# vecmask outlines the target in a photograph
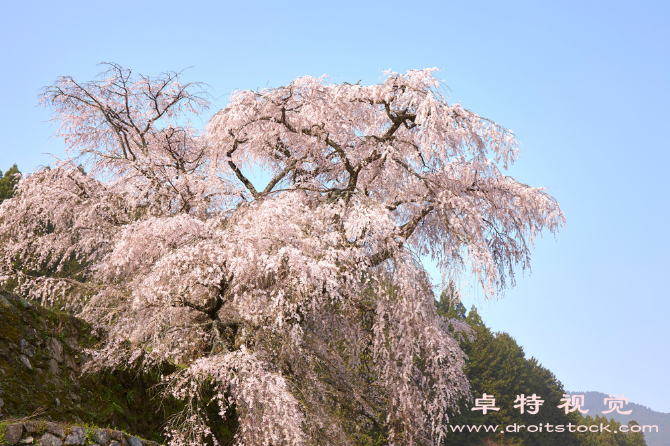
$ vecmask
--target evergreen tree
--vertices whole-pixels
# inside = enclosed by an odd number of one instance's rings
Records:
[[[2,171],[0,171],[0,203],[6,199],[11,198],[14,192],[14,186],[18,183],[18,179],[15,175],[20,173],[16,164],[14,165],[2,175]]]
[[[445,444],[451,446],[479,445],[484,444],[545,446],[561,445],[566,446],[645,446],[642,434],[631,432],[624,434],[614,432],[619,431],[620,423],[601,417],[585,417],[577,412],[565,413],[563,409],[558,407],[565,392],[561,383],[551,371],[545,368],[533,357],[527,359],[522,347],[508,333],[494,333],[485,325],[474,306],[468,314],[451,284],[442,294],[436,303],[438,314],[451,320],[451,324],[464,320],[473,331],[474,340],[462,339],[461,347],[468,357],[465,372],[470,382],[473,399],[481,398],[484,393],[495,397],[495,405],[500,411],[490,411],[485,415],[480,411],[471,411],[475,401],[460,402],[460,413],[453,414],[449,421],[450,426],[478,426],[482,425],[499,426],[497,433],[487,432],[483,429],[478,432],[455,432],[451,429]],[[525,407],[522,415],[516,399],[519,394],[529,398],[534,394],[543,401],[536,415],[529,412],[533,407]],[[612,432],[585,433],[569,432],[567,426],[600,424],[609,425]],[[543,431],[529,432],[524,428],[515,432],[500,433],[505,428],[512,425],[536,426],[543,425]],[[547,432],[547,424],[552,431],[558,425],[566,426],[564,432]]]
[[[642,432],[635,432],[630,429],[635,425],[639,426],[638,422],[634,420],[628,421],[628,432],[626,435],[628,439],[628,446],[647,446]]]

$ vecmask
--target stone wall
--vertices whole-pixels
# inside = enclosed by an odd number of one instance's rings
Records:
[[[96,342],[85,323],[67,314],[50,311],[36,304],[13,295],[0,293],[0,417],[11,415],[25,416],[30,413],[19,413],[22,409],[31,412],[38,408],[27,408],[27,402],[38,400],[38,406],[49,408],[52,416],[68,414],[78,416],[75,412],[83,397],[88,397],[90,389],[82,389],[80,382],[81,363],[87,358],[82,351],[82,346],[87,347]],[[72,421],[81,422],[74,417]]]
[[[133,433],[142,437],[164,442],[163,424],[179,407],[168,401],[158,398],[155,388],[159,378],[131,371],[116,371],[82,375],[82,366],[87,358],[84,349],[95,347],[100,340],[91,333],[92,327],[84,321],[63,312],[55,311],[0,289],[0,423],[9,424],[8,419],[20,420],[40,418],[45,421],[104,427]],[[23,433],[38,441],[47,433],[65,442],[66,438],[49,432],[37,436],[28,431],[30,424],[26,423]],[[55,440],[47,444],[60,444]]]
[[[90,428],[46,421],[34,421],[30,422],[20,422],[0,425],[0,446],[13,445],[66,446],[158,446],[157,442],[144,440],[117,430]]]

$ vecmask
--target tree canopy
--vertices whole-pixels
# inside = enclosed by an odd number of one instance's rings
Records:
[[[528,268],[533,239],[544,230],[555,233],[565,221],[557,202],[541,188],[530,187],[500,172],[517,158],[518,146],[512,132],[444,98],[434,70],[412,70],[404,74],[389,72],[381,83],[369,86],[329,83],[327,78],[300,77],[282,88],[234,92],[228,105],[213,116],[203,131],[195,130],[188,118],[208,108],[207,96],[199,83],[180,83],[180,73],[168,72],[157,77],[137,76],[113,63],[97,80],[81,83],[64,76],[43,91],[42,102],[50,108],[73,158],[22,178],[15,196],[0,205],[0,279],[25,295],[51,303],[60,294],[69,308],[106,332],[105,343],[94,352],[89,368],[155,367],[172,362],[176,371],[164,377],[166,393],[186,402],[182,416],[174,419],[169,429],[172,444],[200,444],[218,439],[204,406],[218,406],[219,416],[236,416],[238,444],[356,444],[373,433],[389,444],[437,444],[445,439],[448,414],[470,390],[463,371],[464,355],[454,336],[470,330],[463,321],[442,319],[436,312],[431,284],[419,256],[432,255],[448,279],[471,273],[490,297],[514,283],[515,268]],[[46,266],[59,271],[74,258],[82,261],[78,275],[42,276],[30,273]],[[246,172],[254,168],[266,171],[270,179],[264,187],[256,187]]]
[[[575,411],[566,414],[562,407],[565,391],[562,384],[551,371],[542,366],[534,357],[527,359],[523,350],[509,334],[502,332],[494,333],[485,325],[474,306],[467,313],[454,287],[451,283],[443,292],[436,303],[438,314],[450,319],[463,320],[474,331],[471,338],[461,340],[461,346],[467,357],[464,369],[469,381],[473,397],[480,397],[485,393],[494,397],[498,411],[490,411],[485,415],[479,411],[472,411],[473,401],[462,400],[459,406],[460,411],[450,418],[449,426],[499,426],[498,430],[493,432],[483,429],[457,432],[449,436],[444,444],[450,446],[458,446],[491,444],[525,446],[552,446],[558,444],[565,446],[596,446],[607,445],[630,446],[646,445],[642,433],[629,430],[625,433],[620,432],[620,423],[602,416],[593,418]],[[525,410],[523,414],[515,404],[519,395],[537,395],[543,402],[535,414]],[[597,432],[577,432],[576,425],[608,425],[609,431]],[[531,432],[524,428],[512,433],[502,430],[513,425],[526,427],[544,425],[545,431]],[[562,426],[564,431],[557,431],[555,426]],[[571,433],[569,423],[573,426]]]
[[[12,197],[13,195],[14,188],[18,182],[18,178],[17,174],[21,174],[16,164],[14,164],[11,168],[6,171],[3,176],[2,172],[0,170],[0,203],[5,200]]]

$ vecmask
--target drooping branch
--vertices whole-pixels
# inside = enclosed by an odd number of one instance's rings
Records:
[[[226,108],[213,116],[203,134],[191,128],[184,113],[201,111],[207,103],[190,84],[179,84],[178,73],[134,78],[129,71],[112,64],[105,78],[83,84],[63,77],[42,96],[53,107],[67,145],[89,168],[86,174],[69,162],[21,179],[15,196],[0,205],[0,282],[21,281],[22,268],[11,266],[19,258],[26,266],[76,255],[86,259],[86,296],[65,295],[78,305],[79,314],[109,331],[103,347],[97,352],[90,368],[179,363],[181,370],[166,379],[171,394],[188,404],[189,433],[173,430],[175,441],[209,442],[206,420],[197,417],[200,391],[209,385],[222,413],[236,412],[240,428],[234,441],[246,444],[353,444],[370,429],[403,444],[442,444],[448,413],[468,394],[463,352],[435,310],[431,284],[413,253],[429,253],[440,259],[442,272],[454,276],[472,271],[488,292],[502,290],[516,267],[527,267],[533,238],[543,231],[555,232],[563,223],[563,213],[550,195],[504,176],[494,164],[514,160],[518,145],[509,131],[443,99],[433,70],[414,70],[404,74],[390,73],[379,85],[333,85],[324,79],[302,78],[283,88],[235,92]],[[248,166],[270,170],[272,179],[259,191],[242,170]],[[23,277],[38,293],[53,293],[53,281]]]

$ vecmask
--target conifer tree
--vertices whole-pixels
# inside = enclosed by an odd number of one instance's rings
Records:
[[[473,398],[481,397],[484,393],[494,396],[499,411],[490,411],[486,415],[471,410],[474,402],[466,400],[459,405],[459,411],[448,421],[451,426],[497,426],[501,429],[514,425],[544,425],[543,432],[528,432],[525,428],[513,433],[487,432],[483,430],[452,433],[443,444],[450,446],[481,445],[490,440],[499,445],[536,446],[551,446],[559,444],[563,446],[645,446],[643,435],[630,431],[626,434],[612,433],[619,430],[620,424],[602,417],[583,416],[577,412],[565,413],[563,409],[558,407],[565,392],[561,383],[552,372],[544,367],[533,357],[527,359],[522,349],[508,333],[494,333],[485,325],[474,306],[467,314],[454,286],[450,285],[444,290],[436,304],[438,314],[450,320],[462,320],[473,330],[471,337],[461,337],[461,346],[467,356],[465,370],[470,383]],[[570,432],[566,426],[563,432],[547,432],[546,426],[590,425],[602,423],[610,426],[611,433],[586,433]],[[534,394],[544,400],[537,414],[521,413],[518,408],[514,408],[516,397],[521,394],[528,396]]]
[[[6,171],[3,177],[2,171],[0,171],[0,203],[3,201],[12,197],[14,193],[14,189],[17,184],[20,178],[16,175],[21,173],[15,163],[11,168]]]

